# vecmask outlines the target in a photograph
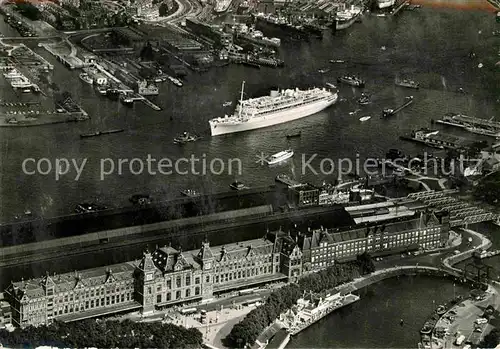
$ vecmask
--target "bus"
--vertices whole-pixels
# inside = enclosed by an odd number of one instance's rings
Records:
[[[193,308],[195,307],[191,308],[186,308],[181,310],[180,313],[183,315],[188,315],[193,314],[197,312],[197,308]]]

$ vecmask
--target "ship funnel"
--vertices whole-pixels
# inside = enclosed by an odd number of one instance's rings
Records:
[[[270,94],[270,98],[271,97],[275,98],[279,96],[279,91],[277,90],[271,90]]]

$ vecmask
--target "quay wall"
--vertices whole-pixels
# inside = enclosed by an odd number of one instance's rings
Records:
[[[31,243],[0,248],[0,265],[4,263],[9,259],[16,259],[28,256],[32,254],[39,254],[46,250],[59,249],[63,247],[82,248],[98,245],[122,241],[129,238],[164,234],[165,231],[196,226],[201,226],[206,229],[207,225],[226,222],[233,222],[239,219],[252,218],[252,219],[261,218],[272,214],[273,210],[271,204],[257,207],[245,209],[229,211],[201,216],[180,219],[130,227],[102,231],[78,236],[49,240]]]
[[[245,227],[260,223],[271,223],[285,219],[304,218],[337,211],[342,208],[333,207],[302,211],[274,213],[271,205],[265,205],[256,207],[176,220],[131,227],[109,230],[77,236],[62,238],[0,248],[0,267],[19,265],[42,261],[60,257],[63,250],[64,256],[79,255],[99,251],[115,249],[119,247],[158,242],[166,238],[195,236],[213,232]]]

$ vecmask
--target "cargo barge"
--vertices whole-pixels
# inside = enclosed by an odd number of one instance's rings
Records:
[[[400,106],[394,109],[390,108],[385,108],[382,113],[383,117],[387,117],[392,116],[413,103],[413,96],[409,96],[405,98],[405,102]]]

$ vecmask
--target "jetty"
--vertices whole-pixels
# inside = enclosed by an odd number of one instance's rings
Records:
[[[394,115],[413,103],[413,96],[408,96],[410,97],[406,97],[405,101],[403,104],[396,108],[395,109],[387,108],[383,110],[383,117],[393,116]]]
[[[139,101],[142,102],[156,111],[160,111],[163,110],[159,106],[155,104],[145,97],[137,93],[132,93],[132,94],[128,96],[133,102]]]
[[[496,121],[473,117],[457,113],[455,114],[447,114],[440,120],[434,121],[437,123],[463,128],[468,128],[472,127],[500,132],[500,122]]]

